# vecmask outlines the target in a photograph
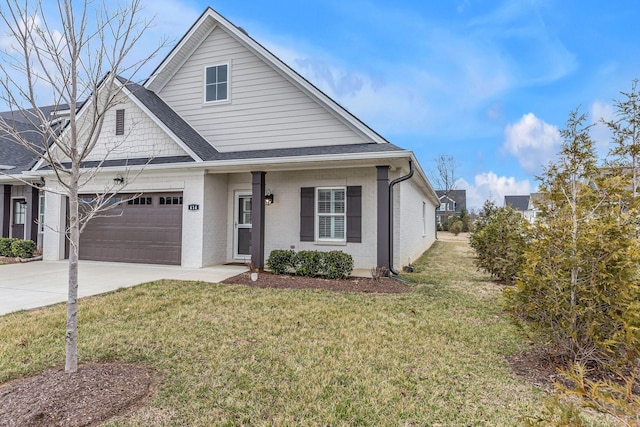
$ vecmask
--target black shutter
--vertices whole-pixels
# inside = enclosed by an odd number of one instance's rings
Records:
[[[301,189],[300,228],[300,241],[315,241],[315,225],[314,221],[315,217],[315,204],[314,200],[315,194],[315,187],[306,187]]]
[[[347,242],[361,243],[362,229],[362,186],[349,186],[347,189]]]
[[[116,111],[116,127],[115,134],[118,135],[124,135],[125,123],[124,124],[125,114],[124,115],[125,111],[124,109],[119,109],[117,110]]]

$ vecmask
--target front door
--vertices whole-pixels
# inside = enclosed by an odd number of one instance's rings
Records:
[[[235,213],[235,258],[240,259],[248,259],[251,255],[251,239],[252,217],[252,198],[251,193],[240,193],[236,194]]]
[[[26,238],[25,237],[25,233],[26,211],[27,205],[25,199],[14,199],[13,204],[12,229],[11,233],[11,237],[22,239]]]

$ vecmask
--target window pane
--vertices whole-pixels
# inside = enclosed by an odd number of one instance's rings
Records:
[[[327,239],[332,237],[331,234],[331,221],[332,217],[322,216],[320,216],[319,219],[319,231],[318,231],[320,240],[321,239]]]
[[[208,67],[206,70],[206,84],[209,84],[217,82],[216,73],[216,67]]]
[[[332,217],[333,221],[334,228],[333,231],[333,238],[338,239],[344,239],[345,235],[345,220],[344,216],[340,216],[338,217]]]
[[[318,213],[331,213],[331,190],[318,190]]]
[[[221,65],[206,68],[205,83],[205,100],[208,101],[228,100],[228,65]]]
[[[321,239],[344,239],[345,233],[345,220],[344,216],[324,216],[320,215],[318,219],[319,219],[319,223],[318,236]]]
[[[222,83],[217,85],[217,96],[216,100],[226,100],[227,98],[227,83]]]
[[[217,82],[227,82],[227,65],[217,66]]]
[[[318,190],[318,213],[345,213],[345,193],[344,189],[326,189],[324,190]]]

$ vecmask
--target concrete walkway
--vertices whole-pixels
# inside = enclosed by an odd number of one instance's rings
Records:
[[[247,267],[241,266],[225,265],[196,269],[191,269],[175,266],[99,262],[93,261],[79,261],[79,297],[95,295],[160,279],[191,280],[216,283],[245,271]],[[67,301],[68,275],[68,261],[38,261],[34,262],[0,265],[0,315],[24,309],[30,309]]]

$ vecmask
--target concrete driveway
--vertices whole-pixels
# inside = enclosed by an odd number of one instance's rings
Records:
[[[95,295],[160,279],[192,280],[216,283],[245,271],[245,266],[217,266],[198,269],[191,269],[175,266],[165,266],[87,261],[79,261],[79,297]],[[34,262],[0,265],[0,315],[23,309],[30,309],[67,301],[68,275],[68,261],[38,261]]]

